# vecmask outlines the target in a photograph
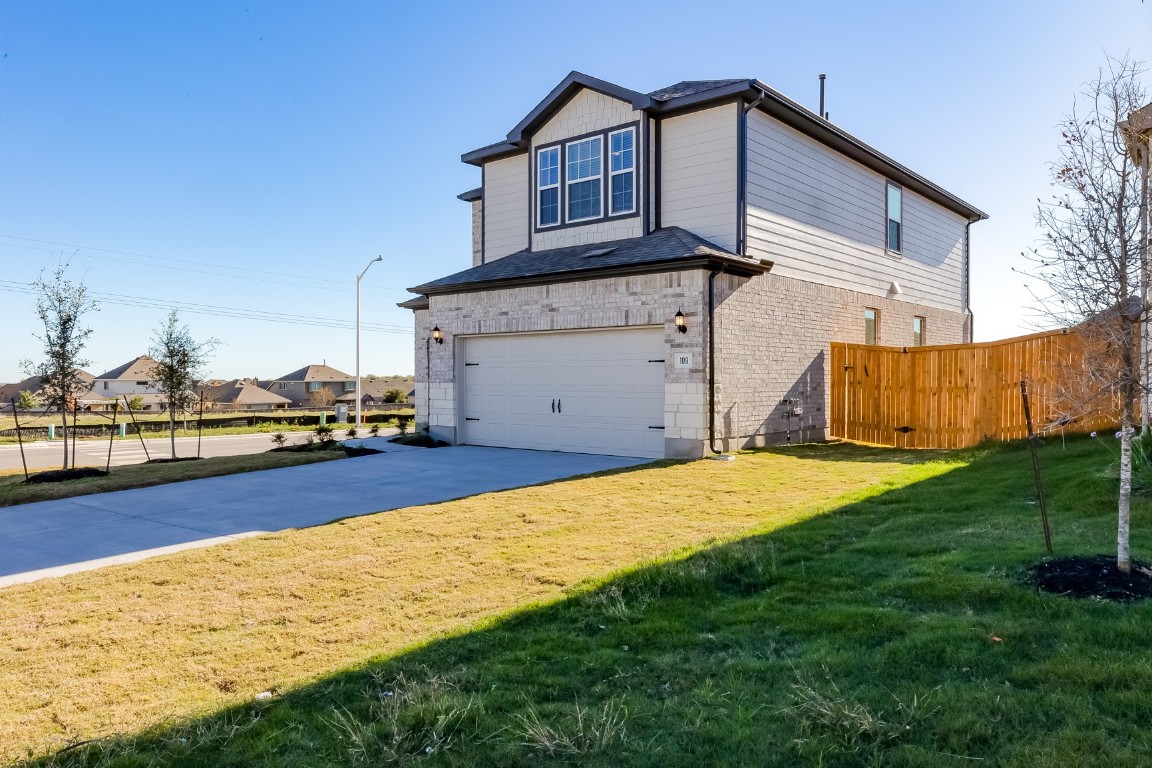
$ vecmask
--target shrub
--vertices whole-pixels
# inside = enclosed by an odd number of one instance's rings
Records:
[[[331,425],[325,424],[318,424],[314,430],[314,433],[321,443],[330,442],[334,440],[334,429]]]
[[[407,419],[403,417],[399,417],[397,420],[397,424],[400,436],[406,435],[408,433],[408,429],[409,423]]]
[[[281,448],[285,446],[287,439],[286,435],[282,432],[276,432],[270,437],[276,446]]]
[[[1152,430],[1143,433],[1132,440],[1132,492],[1147,492],[1152,491]]]
[[[355,439],[358,435],[358,431],[354,425],[346,430],[345,435],[348,439]]]
[[[369,430],[369,434],[373,437],[379,436],[380,426],[379,424],[372,424]]]

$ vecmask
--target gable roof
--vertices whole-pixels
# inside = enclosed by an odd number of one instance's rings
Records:
[[[763,273],[771,269],[771,263],[738,256],[679,227],[666,227],[640,237],[537,251],[526,249],[502,258],[408,289],[419,294],[455,293],[516,285],[585,279],[610,275],[647,273],[692,268],[725,267],[728,272],[747,275]]]
[[[264,389],[254,383],[238,379],[215,386],[202,388],[206,399],[216,403],[229,403],[253,405],[269,405],[291,404],[291,400],[275,393]]]
[[[31,376],[21,381],[8,384],[0,384],[0,402],[7,403],[10,399],[18,397],[22,391],[28,391],[38,396],[42,394],[44,389],[43,380],[37,376]],[[77,369],[76,373],[86,384],[91,384],[94,378],[92,375],[82,369]]]
[[[350,380],[354,377],[326,365],[318,365],[312,364],[274,379],[273,382],[306,382],[317,381],[326,382]]]
[[[142,355],[120,366],[95,377],[98,380],[141,380],[150,379],[152,375],[152,370],[156,363],[154,359],[146,355]]]
[[[573,71],[509,132],[506,139],[461,155],[461,161],[481,167],[485,161],[527,152],[532,132],[553,116],[579,89],[586,88],[629,102],[633,108],[653,116],[670,115],[707,104],[738,100],[762,111],[791,127],[872,170],[973,221],[988,218],[986,214],[875,149],[793,100],[755,79],[734,79],[683,81],[647,94],[636,92],[579,72]]]

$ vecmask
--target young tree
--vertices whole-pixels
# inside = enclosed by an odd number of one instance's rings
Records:
[[[75,283],[65,278],[65,267],[60,267],[47,279],[42,272],[33,285],[38,290],[37,313],[44,327],[44,334],[35,336],[43,343],[44,359],[39,363],[29,360],[22,360],[21,365],[28,374],[39,377],[46,400],[46,405],[59,407],[65,424],[63,468],[69,467],[69,449],[67,437],[67,413],[78,396],[87,390],[88,386],[80,370],[90,363],[81,356],[92,331],[81,323],[83,316],[98,309],[96,302],[88,295],[86,287],[81,283]]]
[[[404,390],[397,388],[391,388],[383,394],[383,402],[388,403],[407,403],[407,396]]]
[[[187,326],[180,323],[177,310],[173,309],[162,323],[155,329],[148,355],[155,361],[150,373],[150,384],[163,394],[169,416],[171,452],[172,458],[176,458],[175,435],[177,410],[187,411],[197,399],[195,388],[201,381],[207,363],[219,342],[214,337],[200,343],[194,340]]]
[[[35,409],[39,406],[39,402],[34,393],[28,390],[21,390],[15,404],[18,409],[27,411]]]
[[[1087,400],[1110,394],[1119,405],[1121,448],[1117,543],[1117,569],[1130,571],[1129,532],[1133,437],[1136,407],[1142,396],[1141,363],[1141,337],[1149,318],[1148,273],[1139,243],[1140,189],[1139,171],[1128,151],[1125,118],[1147,101],[1140,80],[1143,71],[1140,64],[1127,59],[1115,61],[1082,88],[1071,112],[1060,125],[1062,138],[1058,159],[1051,164],[1051,183],[1059,192],[1038,207],[1037,222],[1043,232],[1042,245],[1033,251],[1034,274],[1046,284],[1050,295],[1039,297],[1041,314],[1065,327],[1079,327],[1087,356],[1081,388]]]

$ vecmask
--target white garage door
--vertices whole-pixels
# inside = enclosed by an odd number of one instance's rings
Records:
[[[601,331],[470,337],[464,341],[464,365],[461,404],[463,439],[467,444],[659,458],[664,456],[664,336],[660,327]]]

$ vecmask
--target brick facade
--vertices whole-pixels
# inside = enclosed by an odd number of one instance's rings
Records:
[[[865,307],[880,311],[879,343],[910,346],[913,315],[926,317],[926,342],[934,344],[966,342],[968,333],[965,315],[768,274],[753,278],[716,276],[716,447],[724,450],[783,442],[826,438],[830,371],[827,366],[829,341],[863,342]],[[430,296],[429,309],[416,311],[416,404],[418,428],[427,427],[434,436],[452,442],[458,441],[457,394],[459,337],[497,333],[531,333],[663,325],[669,355],[665,367],[665,446],[668,457],[695,458],[708,453],[707,271],[693,270],[455,294]],[[676,368],[672,360],[676,351],[692,354],[691,368]],[[678,308],[686,314],[688,333],[677,334],[673,319]],[[788,418],[784,399],[798,400],[804,413]],[[430,340],[433,325],[442,329],[445,343],[438,345]]]

